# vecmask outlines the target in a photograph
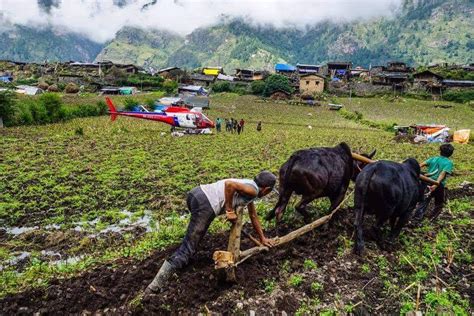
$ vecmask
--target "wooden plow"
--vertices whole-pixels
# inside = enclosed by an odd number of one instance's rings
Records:
[[[268,247],[264,246],[256,239],[249,234],[242,230],[243,226],[243,212],[244,208],[240,207],[236,209],[237,220],[233,223],[231,227],[227,251],[215,251],[213,255],[213,259],[215,263],[215,268],[218,272],[220,278],[230,282],[236,282],[236,267],[243,262],[254,255],[264,251],[269,251]],[[328,222],[339,209],[340,209],[353,193],[352,190],[344,199],[332,212],[281,237],[276,237],[272,239],[276,247],[287,243],[303,235]],[[242,251],[240,247],[242,234],[246,235],[257,246]],[[369,164],[377,162],[368,158],[352,152],[353,159]],[[425,176],[420,175],[421,180],[431,184],[437,184],[439,183]]]

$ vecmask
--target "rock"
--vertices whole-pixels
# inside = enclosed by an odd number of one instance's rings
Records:
[[[255,311],[254,310],[250,310],[249,316],[255,316]]]
[[[21,307],[17,310],[21,313],[22,312],[27,312],[28,311],[28,307]]]
[[[242,302],[238,302],[236,305],[237,309],[241,309],[239,310],[243,309],[243,303]]]
[[[283,316],[287,316],[287,313],[284,311],[283,310],[281,315]]]

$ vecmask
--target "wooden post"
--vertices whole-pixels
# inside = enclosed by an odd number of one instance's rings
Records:
[[[361,162],[369,164],[372,163],[376,162],[376,160],[373,160],[356,153],[352,153],[352,158]],[[430,178],[423,175],[420,175],[420,179],[423,181],[433,185],[438,185],[440,184],[436,181]]]
[[[243,207],[239,207],[235,210],[237,217],[237,219],[232,225],[230,233],[228,246],[227,251],[231,253],[233,258],[234,262],[238,262],[240,257],[240,253],[241,235],[243,223]],[[235,282],[236,280],[235,269],[235,265],[226,268],[226,280],[229,282]]]

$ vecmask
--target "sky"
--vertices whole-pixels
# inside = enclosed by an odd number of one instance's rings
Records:
[[[324,20],[341,21],[349,21],[363,19],[368,19],[394,14],[402,0],[0,0],[0,30],[6,26],[16,24],[34,27],[53,27],[59,31],[80,33],[97,42],[104,42],[112,39],[117,31],[125,25],[147,28],[165,29],[183,35],[188,34],[197,28],[212,25],[218,23],[224,19],[242,18],[251,23],[264,25],[268,24],[278,27],[287,27],[291,26],[303,28],[308,25],[313,25]]]

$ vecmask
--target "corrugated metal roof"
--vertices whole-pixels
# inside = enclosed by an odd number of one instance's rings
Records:
[[[445,84],[455,86],[453,85],[468,86],[474,86],[474,81],[464,80],[451,80],[448,79],[441,81]]]

